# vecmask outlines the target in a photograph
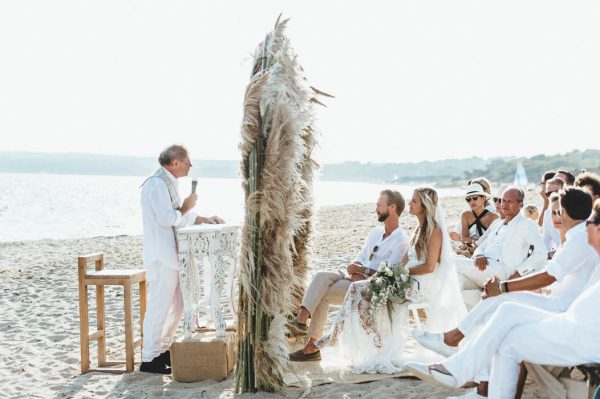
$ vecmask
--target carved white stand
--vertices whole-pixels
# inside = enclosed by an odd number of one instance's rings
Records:
[[[184,308],[184,330],[185,338],[191,338],[200,312],[205,313],[211,317],[214,324],[217,336],[224,336],[226,324],[222,314],[220,300],[225,282],[226,267],[228,262],[224,262],[225,257],[229,258],[232,267],[228,275],[227,301],[233,313],[235,312],[233,279],[237,268],[239,241],[239,227],[232,225],[215,225],[204,224],[179,228],[177,231],[179,243],[179,267],[180,285],[183,296]],[[202,285],[200,281],[200,272],[204,272],[204,296],[202,296]],[[206,268],[199,268],[198,265],[204,265]]]

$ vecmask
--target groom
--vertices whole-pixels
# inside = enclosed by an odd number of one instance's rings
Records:
[[[289,354],[290,361],[321,361],[320,350],[314,346],[314,342],[322,336],[330,304],[342,304],[351,282],[363,280],[375,273],[381,263],[395,264],[400,262],[406,253],[409,246],[409,238],[399,225],[399,218],[405,207],[405,202],[403,197],[398,191],[384,190],[380,194],[375,211],[379,222],[383,222],[383,226],[378,226],[370,232],[362,249],[358,254],[354,262],[346,267],[346,274],[342,270],[322,272],[317,273],[307,289],[304,296],[300,310],[295,319],[286,324],[293,336],[308,335],[310,339],[303,349]],[[310,317],[310,325],[306,324]]]

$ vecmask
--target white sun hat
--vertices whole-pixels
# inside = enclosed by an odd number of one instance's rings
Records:
[[[483,190],[483,188],[480,184],[474,183],[469,185],[468,185],[466,189],[465,197],[475,195],[479,195],[489,199],[491,195]]]

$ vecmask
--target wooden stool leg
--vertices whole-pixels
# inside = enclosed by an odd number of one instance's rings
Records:
[[[104,286],[100,285],[96,285],[96,290],[97,329],[100,334],[98,338],[98,364],[100,368],[106,366],[106,351],[105,318],[105,305]]]
[[[90,369],[89,350],[89,331],[88,308],[88,296],[87,287],[80,278],[79,289],[79,300],[80,322],[80,342],[81,364],[81,372],[85,373]]]
[[[520,370],[517,382],[517,387],[515,397],[515,399],[520,399],[523,393],[524,388],[528,372],[527,370],[524,362],[523,361],[520,365]]]
[[[146,311],[147,293],[147,288],[146,281],[141,281],[139,284],[140,307],[140,336],[142,339],[142,349],[143,347],[143,334],[144,320]]]
[[[131,373],[134,369],[134,353],[133,330],[133,323],[132,300],[132,286],[130,282],[124,284],[124,305],[125,327],[125,338],[126,360],[126,370]]]

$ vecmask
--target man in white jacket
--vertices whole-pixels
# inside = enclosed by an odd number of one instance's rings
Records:
[[[165,374],[171,373],[169,348],[183,312],[183,300],[179,285],[178,256],[175,228],[185,225],[207,223],[224,223],[221,219],[215,216],[209,218],[201,217],[191,210],[196,206],[197,196],[194,192],[181,202],[179,195],[177,178],[187,176],[192,165],[186,148],[179,145],[172,145],[163,151],[159,157],[160,168],[142,184],[141,201],[144,234],[143,253],[143,263],[146,270],[149,284],[149,294],[147,310],[144,319],[142,361],[140,371]]]
[[[523,205],[524,193],[520,188],[511,187],[504,191],[502,202],[502,210],[505,218],[492,224],[486,232],[487,237],[475,251],[471,259],[464,257],[457,257],[456,262],[462,289],[471,289],[482,288],[484,283],[492,276],[496,276],[504,280],[510,277],[517,277],[529,274],[542,268],[546,262],[547,254],[540,232],[536,224],[522,215],[520,211]]]

